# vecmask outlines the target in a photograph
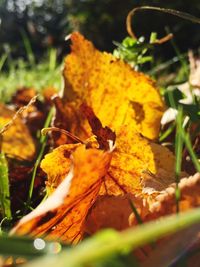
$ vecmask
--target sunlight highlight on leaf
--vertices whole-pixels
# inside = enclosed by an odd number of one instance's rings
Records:
[[[113,131],[117,131],[123,125],[133,124],[137,130],[145,136],[151,139],[157,139],[160,127],[160,120],[164,109],[164,105],[153,81],[143,74],[132,70],[129,65],[120,60],[116,59],[113,55],[105,52],[103,53],[97,50],[92,43],[87,40],[79,33],[73,33],[71,36],[72,44],[71,48],[72,52],[66,57],[65,62],[64,74],[65,88],[63,98],[63,104],[67,104],[67,109],[71,108],[76,116],[80,105],[84,102],[92,108],[102,123],[110,127]],[[88,137],[89,128],[87,123],[83,121],[81,130],[79,125],[73,126],[72,119],[69,115],[68,119],[71,123],[71,129],[66,130],[76,131],[72,133],[80,137],[80,129],[84,135],[84,139]],[[84,118],[79,117],[79,121]]]

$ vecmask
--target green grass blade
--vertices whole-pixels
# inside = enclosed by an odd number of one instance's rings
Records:
[[[6,216],[9,221],[12,217],[11,208],[10,197],[9,182],[8,171],[8,167],[6,159],[4,153],[0,153],[0,206],[4,219]]]
[[[133,212],[138,223],[138,224],[142,224],[143,223],[141,218],[137,210],[137,209],[134,204],[132,200],[130,199],[128,199],[130,206]]]
[[[113,230],[105,230],[86,240],[71,249],[65,250],[57,256],[53,257],[44,257],[29,263],[24,266],[27,267],[36,267],[40,266],[47,267],[52,267],[56,266],[63,267],[69,266],[70,267],[76,267],[85,265],[93,262],[102,260],[106,257],[110,256],[117,253],[127,253],[134,249],[144,245],[157,239],[176,232],[186,228],[192,225],[200,222],[200,208],[194,209],[187,212],[181,213],[175,215],[167,216],[161,220],[157,220],[131,228],[122,232],[117,232]]]
[[[28,197],[26,205],[25,214],[27,210],[27,209],[30,205],[31,200],[33,192],[34,184],[38,167],[43,156],[46,145],[47,137],[42,135],[41,134],[40,141],[41,147],[38,156],[34,165],[33,171],[31,179],[30,187],[29,188]],[[51,108],[45,122],[44,127],[45,128],[46,128],[50,125],[54,111],[54,108]]]
[[[176,211],[179,212],[179,201],[181,196],[180,195],[180,190],[178,186],[180,178],[181,169],[182,161],[183,141],[183,138],[181,133],[182,129],[183,119],[183,108],[184,107],[180,106],[178,108],[178,114],[176,120],[176,127],[175,146],[175,154],[176,158],[175,165],[175,169],[176,187]]]
[[[1,71],[8,56],[9,55],[5,54],[1,56],[0,61],[0,71]]]
[[[1,237],[0,235],[0,254],[4,256],[21,257],[25,257],[26,259],[35,258],[43,255],[50,254],[57,254],[62,248],[66,248],[69,246],[68,245],[57,243],[59,242],[47,242],[40,238],[38,239],[32,239],[27,237],[23,237],[13,236],[2,235]],[[37,241],[42,242],[43,246],[39,248],[38,248],[37,244],[36,246]]]
[[[183,138],[187,149],[189,153],[193,163],[197,171],[200,172],[200,164],[199,160],[196,155],[193,149],[189,134],[184,131],[184,129],[182,129],[181,132]]]
[[[45,254],[44,251],[41,250],[41,251],[36,250],[33,245],[33,240],[27,238],[13,237],[4,236],[0,236],[0,254],[6,256],[16,256],[31,257],[43,255]]]
[[[179,58],[176,56],[169,60],[162,63],[158,65],[157,65],[153,68],[147,72],[148,75],[153,76],[159,73],[160,72],[165,70],[174,64],[175,64],[181,60],[179,59],[184,59],[188,57],[188,54],[186,53],[184,53],[180,55],[180,58]]]
[[[170,128],[166,128],[168,129],[162,133],[159,138],[159,142],[162,142],[174,131],[175,127],[175,123],[173,123],[168,127]]]
[[[179,58],[179,60],[184,71],[185,76],[188,78],[189,74],[189,67],[186,59],[182,56],[180,51],[174,40],[175,39],[171,39],[170,41],[178,58]],[[168,35],[171,32],[169,28],[170,27],[166,27],[166,31]],[[198,24],[200,22],[199,20]]]
[[[50,49],[49,56],[49,71],[54,71],[57,65],[57,60],[56,62],[57,58],[57,53],[56,49],[52,49],[54,48]]]
[[[28,60],[31,66],[34,66],[35,64],[35,60],[34,53],[33,53],[30,41],[25,31],[23,30],[21,30],[21,34],[24,45],[26,52]]]

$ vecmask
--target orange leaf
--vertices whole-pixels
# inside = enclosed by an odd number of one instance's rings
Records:
[[[149,211],[149,207],[147,202],[146,204],[142,197],[137,196],[137,197],[129,193],[117,196],[109,196],[107,195],[103,196],[99,196],[93,205],[88,214],[84,226],[84,231],[89,235],[93,234],[101,229],[106,228],[113,228],[117,230],[123,230],[129,227],[129,219],[132,213],[131,205],[130,204],[130,199],[141,216],[141,213],[144,217]]]
[[[53,239],[58,238],[63,241],[77,242],[82,238],[84,221],[89,209],[96,199],[101,185],[102,179],[106,172],[111,158],[111,153],[105,152],[95,149],[85,149],[84,145],[82,145],[73,152],[72,157],[73,167],[66,177],[57,189],[45,202],[40,205],[32,212],[23,218],[12,231],[13,234],[39,236],[45,235],[48,239]]]

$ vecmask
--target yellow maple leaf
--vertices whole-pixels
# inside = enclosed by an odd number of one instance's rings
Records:
[[[71,36],[72,43],[71,52],[65,59],[64,75],[65,87],[63,98],[63,102],[68,104],[68,110],[70,104],[73,110],[77,110],[80,104],[84,101],[90,106],[103,124],[109,126],[113,131],[118,131],[121,125],[127,125],[132,124],[142,135],[152,139],[157,139],[160,127],[160,120],[164,109],[164,105],[157,89],[154,83],[150,78],[143,74],[135,71],[127,64],[121,60],[117,59],[111,54],[105,52],[103,53],[97,50],[92,43],[87,40],[79,33],[73,33]],[[82,127],[88,132],[87,124],[82,122]],[[80,129],[73,133],[80,136]]]
[[[151,139],[157,138],[160,126],[160,119],[164,110],[164,106],[158,91],[153,81],[143,74],[132,70],[129,65],[122,61],[117,59],[111,54],[99,51],[87,40],[79,33],[74,33],[70,36],[72,41],[71,52],[65,60],[64,76],[65,86],[62,102],[56,99],[57,115],[55,122],[56,126],[62,127],[83,139],[90,136],[91,131],[87,121],[79,109],[84,101],[92,108],[102,124],[107,126],[117,133],[116,146],[110,168],[100,192],[103,193],[118,195],[127,192],[141,192],[142,189],[140,181],[143,176],[143,171],[149,171],[158,176],[162,170],[162,175],[170,179],[170,183],[174,177],[173,173],[174,169],[174,156],[166,149],[149,143],[149,141],[141,137],[139,133]],[[165,156],[167,155],[169,159],[168,170],[166,170],[166,166],[162,166],[158,159],[161,155]],[[62,126],[61,120],[65,122]],[[62,116],[66,116],[64,121]]]
[[[146,177],[142,172],[149,171],[154,175],[159,176],[162,172],[162,179],[167,178],[166,184],[174,181],[174,157],[169,150],[161,146],[151,143],[140,135],[140,134],[154,140],[158,135],[160,124],[160,120],[164,106],[160,96],[153,82],[146,76],[131,69],[127,64],[108,53],[103,53],[99,51],[79,33],[73,33],[71,37],[72,43],[71,52],[66,58],[65,62],[64,75],[65,87],[62,102],[57,97],[55,101],[57,109],[57,117],[55,121],[55,126],[62,127],[83,139],[89,137],[91,133],[89,125],[79,107],[84,101],[90,106],[103,125],[110,127],[117,134],[116,143],[116,149],[114,150],[110,168],[101,189],[101,194],[112,194],[117,195],[127,193],[137,193],[142,191],[141,179]],[[168,167],[163,165],[160,158],[168,157]]]
[[[166,148],[160,145],[156,145],[140,135],[134,128],[130,126],[122,126],[117,135],[116,144],[116,148],[113,152],[113,155],[108,174],[105,179],[105,181],[101,191],[102,194],[117,195],[125,193],[142,194],[143,187],[142,180],[144,184],[144,180],[149,177],[144,173],[149,172],[153,175],[155,175],[165,180],[165,184],[169,184],[168,185],[174,181],[174,157],[172,153]],[[168,160],[167,168],[160,159],[166,156]],[[163,172],[165,175],[163,178]]]
[[[28,160],[32,160],[35,154],[36,148],[35,150],[35,145],[32,137],[27,126],[23,123],[22,119],[18,116],[12,123],[10,127],[2,134],[2,151],[5,153],[15,157],[19,157]],[[5,125],[11,121],[15,114],[16,113],[2,104],[0,104],[0,129],[4,127]]]

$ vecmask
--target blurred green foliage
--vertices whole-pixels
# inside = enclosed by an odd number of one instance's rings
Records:
[[[128,11],[137,6],[146,5],[151,5],[175,9],[187,12],[194,15],[199,16],[200,12],[200,0],[178,0],[172,1],[168,0],[164,1],[158,0],[128,0],[124,1],[118,0],[103,0],[99,1],[91,0],[0,0],[0,54],[5,53],[11,54],[13,58],[20,57],[26,57],[23,40],[22,36],[26,35],[30,42],[37,60],[44,54],[48,47],[53,47],[57,48],[58,56],[62,57],[67,51],[67,46],[64,37],[72,31],[77,29],[81,32],[88,38],[92,40],[98,48],[106,50],[113,50],[114,47],[112,43],[113,40],[120,42],[127,35],[126,30],[125,21]],[[198,47],[200,40],[200,26],[191,23],[169,15],[152,11],[142,11],[137,13],[132,24],[137,36],[145,35],[148,39],[151,31],[158,32],[158,36],[165,35],[165,26],[168,26],[175,35],[176,41],[179,47],[181,47],[181,51],[185,51],[189,48],[193,48]],[[163,46],[162,53],[168,57],[172,56],[173,50],[171,46],[167,44]]]

